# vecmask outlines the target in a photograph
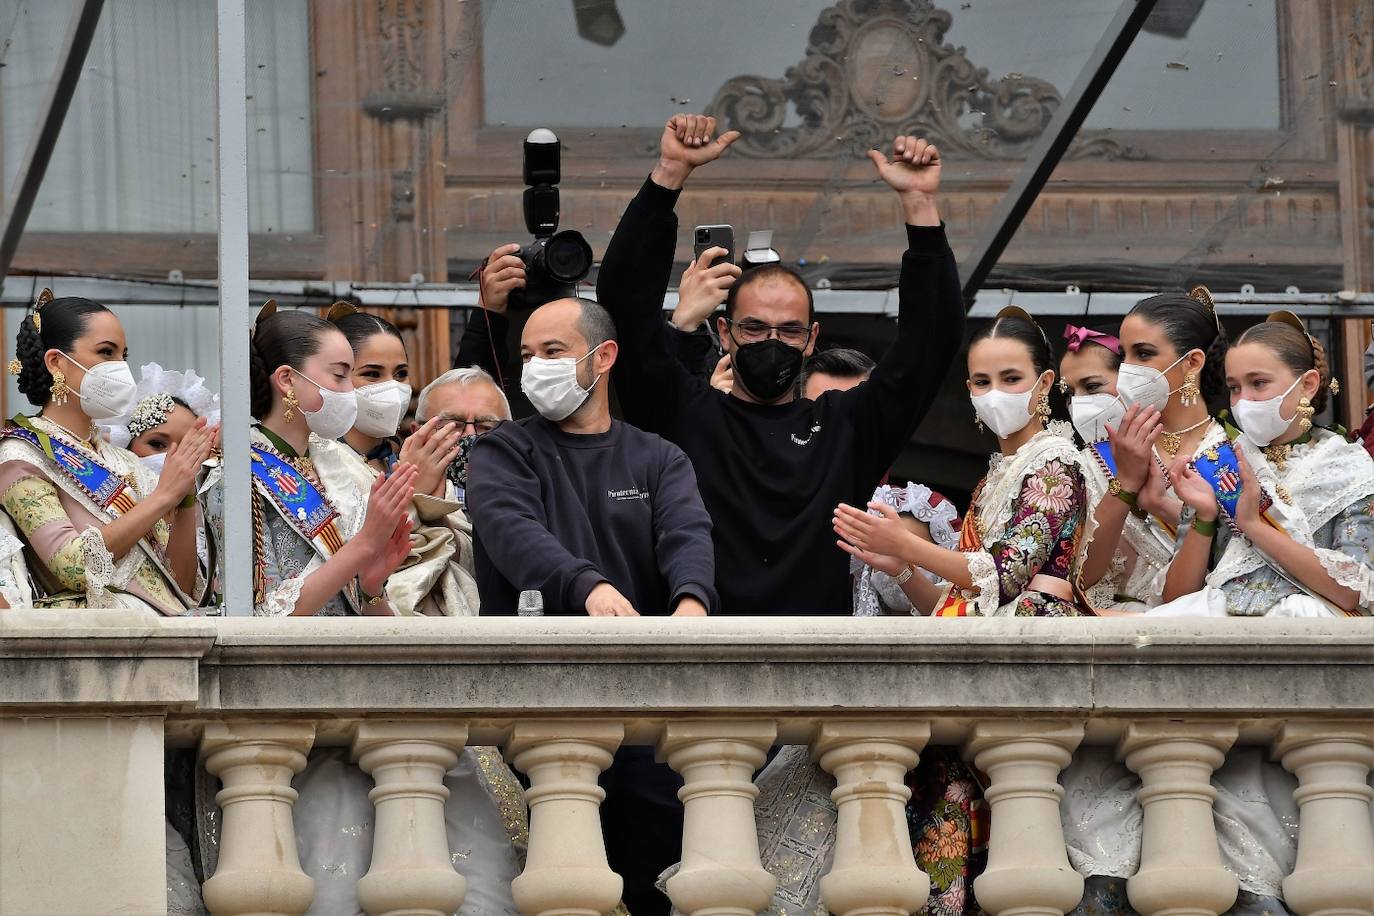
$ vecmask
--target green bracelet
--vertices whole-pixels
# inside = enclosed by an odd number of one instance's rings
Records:
[[[194,508],[198,502],[196,492],[191,492],[179,503],[178,508],[182,510]]]
[[[1137,493],[1123,488],[1119,488],[1115,490],[1114,495],[1133,510],[1138,509],[1137,497]]]
[[[1208,521],[1195,517],[1191,524],[1192,530],[1205,537],[1210,538],[1214,537],[1217,529],[1217,524],[1215,520]]]

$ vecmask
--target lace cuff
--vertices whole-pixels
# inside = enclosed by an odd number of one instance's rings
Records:
[[[85,575],[87,604],[89,608],[97,609],[111,606],[109,590],[113,588],[124,589],[141,561],[138,545],[133,546],[124,558],[117,563],[104,542],[102,533],[96,527],[88,527],[79,537]]]
[[[0,563],[4,563],[8,562],[10,558],[22,552],[24,543],[7,530],[0,528]]]
[[[263,604],[254,606],[254,616],[289,616],[293,614],[305,582],[305,576],[298,576],[283,581],[274,588],[267,592]]]
[[[1374,570],[1352,557],[1339,551],[1315,547],[1314,551],[1324,570],[1340,585],[1357,593],[1359,597],[1359,607],[1367,612],[1374,608]]]
[[[983,551],[972,551],[962,554],[967,558],[973,587],[965,595],[973,602],[978,614],[985,617],[996,616],[1000,603],[1000,581],[997,568],[991,555]]]

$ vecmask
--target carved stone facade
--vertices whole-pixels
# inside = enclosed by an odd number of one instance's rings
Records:
[[[444,149],[444,4],[437,0],[316,0],[312,4],[312,40],[316,69],[316,153],[319,164],[321,228],[329,258],[328,276],[365,282],[406,281],[417,275],[432,283],[447,280],[442,224]],[[417,378],[426,381],[450,367],[448,317],[438,312],[399,307],[385,313],[402,330]]]
[[[943,42],[954,18],[929,0],[843,0],[822,12],[811,32],[804,59],[779,79],[748,75],[728,80],[716,94],[709,111],[744,136],[733,147],[741,155],[765,158],[800,156],[834,157],[839,151],[855,154],[890,143],[896,135],[912,134],[925,137],[955,157],[1022,158],[1050,122],[1062,99],[1057,88],[1044,80],[1013,73],[994,83],[987,72],[968,58],[964,50]],[[1080,137],[1069,151],[1069,157],[1136,158],[1139,154],[1103,137]],[[794,111],[802,125],[785,126]],[[973,127],[965,123],[972,117],[982,121]]]
[[[1339,123],[1336,129],[1341,190],[1343,255],[1345,288],[1366,292],[1374,290],[1374,4],[1366,0],[1337,0],[1332,5],[1331,23],[1337,46],[1343,57],[1336,82]],[[1365,388],[1358,356],[1371,342],[1370,322],[1346,322],[1342,342],[1346,357],[1342,383],[1347,391],[1360,391]],[[1357,426],[1362,417],[1352,410],[1346,421]]]

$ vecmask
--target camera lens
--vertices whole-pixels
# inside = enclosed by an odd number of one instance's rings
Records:
[[[709,232],[705,229],[698,229],[696,233],[696,242],[703,243],[709,240]]]
[[[565,230],[554,235],[547,242],[542,253],[543,266],[551,278],[558,282],[569,283],[581,280],[589,273],[592,262],[592,251],[582,235],[574,230]]]

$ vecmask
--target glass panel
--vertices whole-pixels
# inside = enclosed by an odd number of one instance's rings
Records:
[[[1110,164],[1071,155],[1062,160],[985,285],[992,288],[1061,289],[1072,283],[1086,290],[1150,290],[1204,283],[1219,292],[1236,292],[1246,283],[1265,293],[1289,288],[1326,293],[1342,288],[1340,198],[1332,164],[1338,152],[1328,129],[1333,120],[1328,93],[1340,64],[1308,5],[1276,0],[1230,3],[1194,0],[1161,7],[1167,13],[1136,39],[1087,120],[1085,135],[1118,143],[1127,153]]]
[[[210,233],[215,230],[215,0],[108,0],[42,187],[27,224],[28,230]],[[251,228],[254,232],[310,230],[314,224],[309,67],[307,0],[254,0],[249,6],[250,183],[256,205]],[[32,127],[40,116],[66,29],[78,4],[16,0],[17,20],[0,80],[5,185],[11,186],[26,154]]]

